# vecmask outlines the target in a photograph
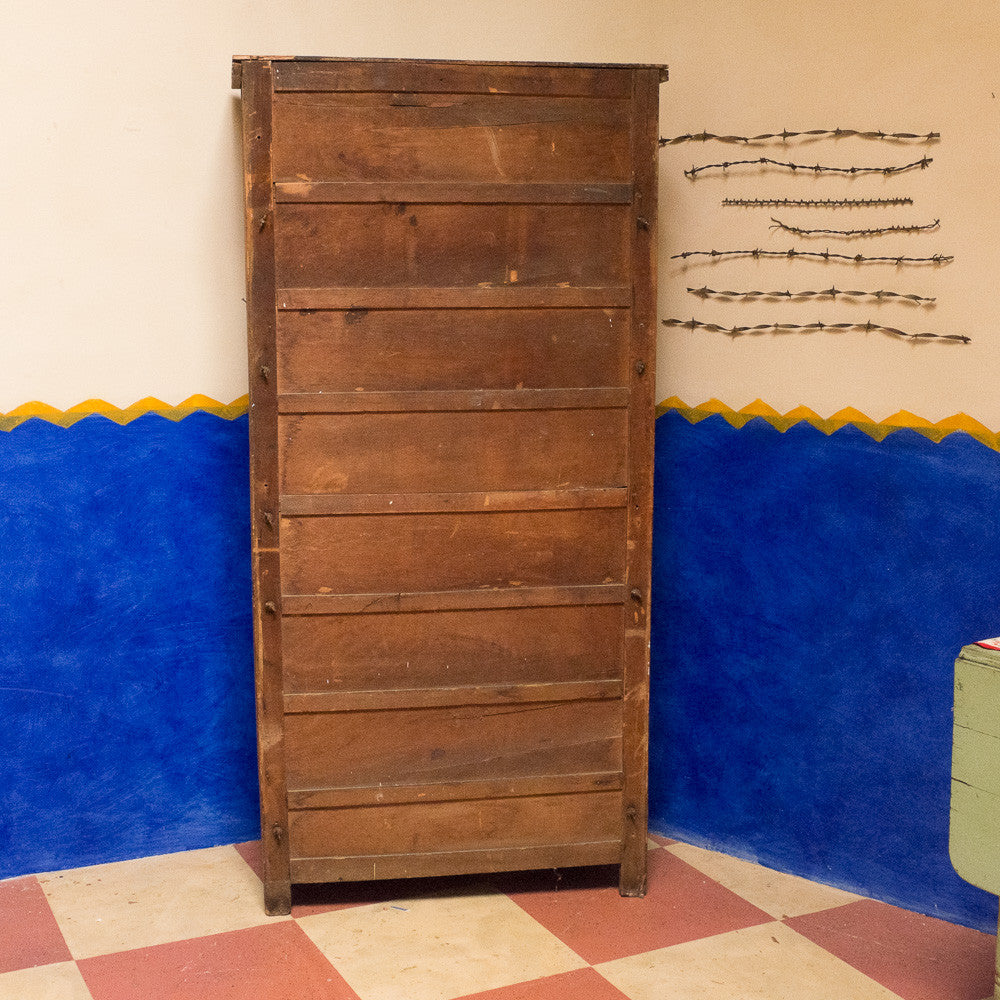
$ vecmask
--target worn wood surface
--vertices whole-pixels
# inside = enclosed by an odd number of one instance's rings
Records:
[[[292,881],[333,881],[615,862],[624,894],[644,891],[655,253],[656,68],[358,60],[240,60],[244,94],[259,730],[268,907],[280,910]]]

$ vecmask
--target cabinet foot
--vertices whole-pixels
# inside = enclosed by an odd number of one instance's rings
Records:
[[[264,882],[264,898],[265,912],[270,916],[289,915],[291,911],[291,886],[289,881]]]

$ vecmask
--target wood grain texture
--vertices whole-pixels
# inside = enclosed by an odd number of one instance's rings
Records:
[[[349,414],[282,415],[278,422],[283,451],[281,490],[289,494],[334,493],[465,492],[564,489],[625,487],[627,415],[623,410],[563,410],[425,413],[415,408],[408,412]]]
[[[544,182],[432,181],[379,181],[325,180],[311,181],[295,180],[275,183],[275,200],[281,202],[314,203],[375,202],[404,203],[527,203],[531,204],[588,203],[631,204],[633,196],[631,184],[580,182],[574,183]]]
[[[568,283],[546,285],[494,284],[486,283],[474,286],[349,286],[283,287],[277,293],[278,310],[323,310],[332,309],[353,311],[371,309],[458,309],[465,308],[488,309],[585,308],[607,309],[629,307],[632,299],[632,288],[625,284],[583,286],[574,286]]]
[[[290,812],[291,848],[293,858],[323,857],[334,843],[341,857],[528,848],[600,841],[619,841],[620,791],[603,791],[590,793],[389,805],[336,809],[295,810]]]
[[[431,286],[524,285],[617,286],[627,282],[627,250],[631,219],[627,205],[489,205],[277,204],[276,209],[276,280],[279,287],[370,286]]]
[[[270,162],[272,75],[269,63],[248,62],[242,74],[243,156],[245,179],[245,215],[247,266],[248,358],[251,412],[255,413],[251,431],[250,460],[256,700],[262,827],[262,858],[266,908],[269,913],[290,913],[290,894],[281,665],[281,648],[277,412],[275,388],[275,311],[273,209]]]
[[[278,387],[279,393],[547,389],[628,385],[628,310],[547,308],[543,309],[453,309],[343,310],[312,312],[281,311],[278,315]]]
[[[280,91],[327,92],[369,92],[507,94],[628,97],[630,85],[630,68],[609,66],[493,63],[451,61],[341,60],[275,59],[276,89]]]
[[[390,613],[378,615],[285,616],[282,629],[285,692],[329,692],[487,684],[503,686],[549,682],[589,681],[622,677],[621,606],[611,605],[442,611],[433,613]]]
[[[614,771],[621,771],[621,700],[458,706],[294,714],[285,716],[288,789],[441,782]]]
[[[628,558],[626,584],[630,597],[625,606],[625,691],[624,718],[625,774],[622,822],[623,847],[620,888],[623,895],[644,895],[646,886],[649,663],[654,418],[656,298],[658,99],[659,71],[644,67],[633,74],[632,151],[634,197],[632,219],[631,271],[633,283],[633,300],[631,334],[631,406],[629,412],[629,439]]]
[[[616,838],[592,842],[571,842],[527,847],[364,855],[349,857],[309,857],[293,858],[291,864],[292,879],[300,883],[355,881],[542,869],[575,866],[617,864],[620,857],[620,842]]]
[[[338,594],[462,590],[479,588],[616,583],[624,579],[624,512],[613,509],[595,510],[407,515],[356,515],[340,517],[282,518],[282,585],[285,594]]]
[[[628,117],[628,101],[589,98],[394,93],[386,94],[283,94],[274,105],[274,177],[284,183],[325,181],[532,183],[622,184],[630,174],[628,136],[620,123]],[[498,202],[524,200],[520,198],[493,197]],[[408,198],[386,198],[400,203]],[[444,191],[440,198],[451,200]]]

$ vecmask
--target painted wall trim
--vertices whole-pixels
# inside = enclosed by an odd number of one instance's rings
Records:
[[[948,435],[957,432],[966,433],[992,449],[1000,451],[1000,432],[994,432],[978,421],[961,412],[933,423],[903,409],[882,421],[876,421],[857,409],[847,407],[825,419],[806,406],[799,406],[783,414],[759,399],[738,410],[734,409],[714,398],[694,407],[689,406],[677,397],[673,395],[659,404],[656,413],[658,417],[667,412],[677,412],[691,423],[696,423],[710,416],[719,415],[733,427],[740,428],[754,418],[762,418],[782,433],[799,423],[807,423],[828,435],[848,425],[855,427],[877,441],[881,441],[894,432],[903,429],[912,430],[937,443]]]
[[[0,431],[9,431],[29,419],[41,419],[63,427],[68,427],[87,416],[100,415],[122,426],[143,415],[153,413],[173,421],[179,421],[196,412],[205,412],[230,420],[237,418],[248,411],[248,396],[244,395],[227,404],[201,394],[191,396],[176,406],[172,406],[154,397],[146,397],[122,409],[99,399],[89,399],[66,410],[61,410],[38,401],[28,402],[5,414],[0,414]]]

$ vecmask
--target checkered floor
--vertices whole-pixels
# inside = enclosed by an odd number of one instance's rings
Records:
[[[257,844],[243,844],[0,881],[0,1000],[474,1000],[892,1000],[976,1000],[993,994],[994,938],[685,844],[660,839],[650,849],[650,892],[642,901],[618,897],[614,868],[327,887],[297,887],[292,917],[269,918],[263,914]]]

